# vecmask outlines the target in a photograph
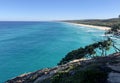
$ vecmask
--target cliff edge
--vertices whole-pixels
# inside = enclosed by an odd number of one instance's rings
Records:
[[[120,83],[120,53],[115,53],[108,56],[100,57],[96,57],[92,59],[79,59],[75,60],[63,65],[57,66],[53,68],[48,68],[40,70],[30,73],[21,75],[15,78],[9,80],[4,83]]]

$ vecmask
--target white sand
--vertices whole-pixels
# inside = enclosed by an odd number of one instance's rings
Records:
[[[102,30],[110,30],[110,27],[99,26],[89,25],[83,24],[79,24],[75,23],[65,22],[66,23],[73,24],[74,25],[86,27],[90,28],[94,28]]]

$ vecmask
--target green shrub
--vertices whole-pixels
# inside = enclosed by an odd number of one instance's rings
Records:
[[[69,72],[61,72],[57,73],[54,77],[53,75],[52,82],[53,83],[57,83],[55,82],[60,83],[106,83],[108,74],[109,73],[100,69],[101,65],[101,64],[96,65],[98,64],[93,64],[91,65],[84,67],[86,68],[79,67],[79,66],[74,69],[73,70],[74,74],[72,74]]]

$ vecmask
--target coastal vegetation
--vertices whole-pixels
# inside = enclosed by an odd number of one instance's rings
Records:
[[[90,20],[92,19],[84,20],[67,20],[64,22],[69,22],[74,23],[83,24],[92,25],[99,26],[112,27],[114,25],[118,24],[120,19],[120,18],[113,18],[111,19],[98,19]]]
[[[91,58],[99,56],[106,56],[107,54],[107,52],[105,51],[109,50],[112,44],[112,40],[109,38],[106,40],[97,42],[84,47],[85,48],[80,47],[79,49],[75,50],[72,51],[67,54],[60,62],[60,63],[57,64],[59,65],[64,64],[71,61],[76,59],[87,58]]]
[[[119,38],[120,38],[120,23],[117,24],[112,26],[111,29],[106,32],[106,34],[113,34],[114,37]]]
[[[114,47],[116,52],[120,52],[120,42],[116,42],[117,38],[119,41],[120,37],[120,22],[117,24],[112,26],[111,29],[105,32],[106,36],[110,38],[111,38],[112,40],[113,44],[113,48]],[[107,35],[112,35],[110,37],[108,36]],[[113,40],[112,38],[114,38]]]
[[[66,72],[62,71],[64,72],[59,72],[53,76],[51,80],[52,82],[53,83],[57,83],[55,82],[60,83],[106,83],[107,80],[106,80],[108,76],[108,74],[110,71],[110,69],[104,65],[104,66],[102,65],[104,64],[98,63],[90,63],[89,65],[83,66],[79,65],[81,66],[77,66],[75,67],[74,65],[73,69],[69,70],[71,71]],[[106,67],[103,69],[100,67]]]

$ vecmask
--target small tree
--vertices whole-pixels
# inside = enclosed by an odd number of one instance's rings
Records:
[[[112,42],[110,41],[112,40],[108,39],[106,40],[94,43],[84,47],[85,48],[80,48],[76,50],[74,50],[68,53],[58,64],[59,65],[64,64],[71,61],[76,59],[80,59],[85,57],[89,58],[93,58],[93,57],[97,56],[97,54],[96,49],[100,49],[102,51],[101,56],[106,56],[107,54],[107,52],[105,51],[109,50],[110,47]]]

